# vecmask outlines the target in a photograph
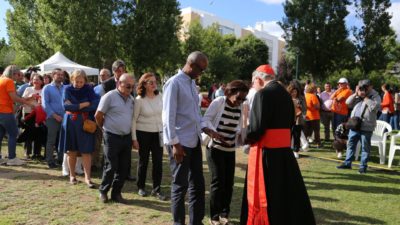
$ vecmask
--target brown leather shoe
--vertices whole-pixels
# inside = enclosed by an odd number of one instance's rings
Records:
[[[108,201],[108,199],[107,194],[101,193],[100,192],[99,197],[100,201],[103,203],[107,203]]]
[[[126,200],[123,198],[121,194],[118,194],[111,197],[111,199],[112,201],[123,204],[126,204]]]

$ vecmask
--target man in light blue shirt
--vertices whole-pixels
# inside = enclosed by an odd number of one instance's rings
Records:
[[[189,188],[189,216],[190,220],[189,224],[194,225],[201,224],[204,217],[205,205],[205,191],[202,161],[202,154],[200,142],[201,126],[201,114],[198,106],[199,100],[196,88],[195,79],[199,77],[208,65],[208,58],[202,53],[197,51],[190,54],[187,59],[185,66],[175,75],[168,80],[164,86],[163,99],[163,120],[164,142],[167,146],[170,159],[170,166],[173,177],[171,187],[171,208],[173,216],[174,225],[181,225],[185,224],[185,194]]]
[[[54,69],[52,72],[53,82],[47,85],[43,88],[42,95],[42,106],[45,111],[47,116],[46,120],[47,132],[46,155],[46,160],[48,164],[49,168],[56,168],[57,166],[54,160],[53,155],[53,151],[60,128],[63,117],[65,111],[63,107],[62,99],[62,95],[64,88],[63,84],[64,78],[64,72],[60,69]],[[62,159],[62,153],[58,153],[59,161]]]
[[[99,79],[99,84],[94,87],[94,91],[98,97],[102,97],[105,93],[105,91],[103,87],[103,82],[107,80],[111,77],[111,73],[109,69],[104,68],[102,69],[101,69],[98,77]]]

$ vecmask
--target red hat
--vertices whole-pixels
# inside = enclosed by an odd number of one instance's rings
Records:
[[[271,75],[275,76],[275,73],[273,69],[270,65],[266,64],[264,65],[259,66],[256,70],[257,71],[265,73],[269,75]]]

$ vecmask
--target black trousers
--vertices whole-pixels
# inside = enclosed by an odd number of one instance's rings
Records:
[[[153,187],[153,191],[158,192],[162,191],[160,186],[162,178],[162,167],[163,149],[160,145],[159,140],[159,132],[146,132],[137,130],[137,139],[139,143],[139,158],[137,170],[138,178],[137,182],[137,186],[140,190],[145,188],[145,184],[150,153],[152,157],[152,171]]]
[[[235,152],[229,152],[212,148],[207,150],[207,159],[209,167],[211,173],[210,196],[210,218],[214,220],[219,220],[220,216],[225,218],[229,217],[230,209],[230,205],[232,198],[234,181],[235,165]]]
[[[115,196],[121,193],[125,180],[128,174],[129,163],[131,159],[131,153],[132,145],[131,134],[125,135],[119,135],[113,134],[109,132],[105,132],[103,137],[104,141],[104,158],[105,162],[103,171],[102,180],[99,191],[106,194],[112,187],[111,197]]]
[[[293,149],[295,152],[299,152],[301,147],[301,143],[300,138],[301,137],[302,125],[294,125],[292,128],[293,147]]]
[[[314,140],[316,144],[320,144],[320,120],[318,119],[319,120],[315,120],[307,121],[305,122],[304,133],[307,138],[311,137],[312,133],[314,133]]]
[[[203,225],[202,221],[205,213],[205,188],[203,172],[202,157],[202,149],[201,151],[200,140],[195,148],[190,148],[183,146],[186,155],[180,164],[176,163],[173,157],[172,150],[172,146],[168,146],[168,150],[170,161],[170,166],[172,175],[171,194],[171,209],[174,221],[173,225],[185,225],[185,196],[187,191],[189,191],[189,219],[190,217],[189,225]]]

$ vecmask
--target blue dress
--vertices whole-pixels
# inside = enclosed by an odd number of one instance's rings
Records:
[[[64,90],[63,95],[63,105],[66,112],[63,119],[60,133],[59,150],[65,153],[68,151],[78,151],[81,153],[92,153],[94,150],[94,146],[95,138],[94,134],[83,131],[83,121],[85,117],[94,121],[94,114],[97,108],[99,102],[99,98],[95,94],[92,87],[86,83],[82,88],[78,89],[73,87],[72,85],[68,85]],[[90,102],[90,106],[86,107],[82,109],[79,109],[79,104],[85,102]],[[72,103],[70,104],[64,103],[68,100]]]

